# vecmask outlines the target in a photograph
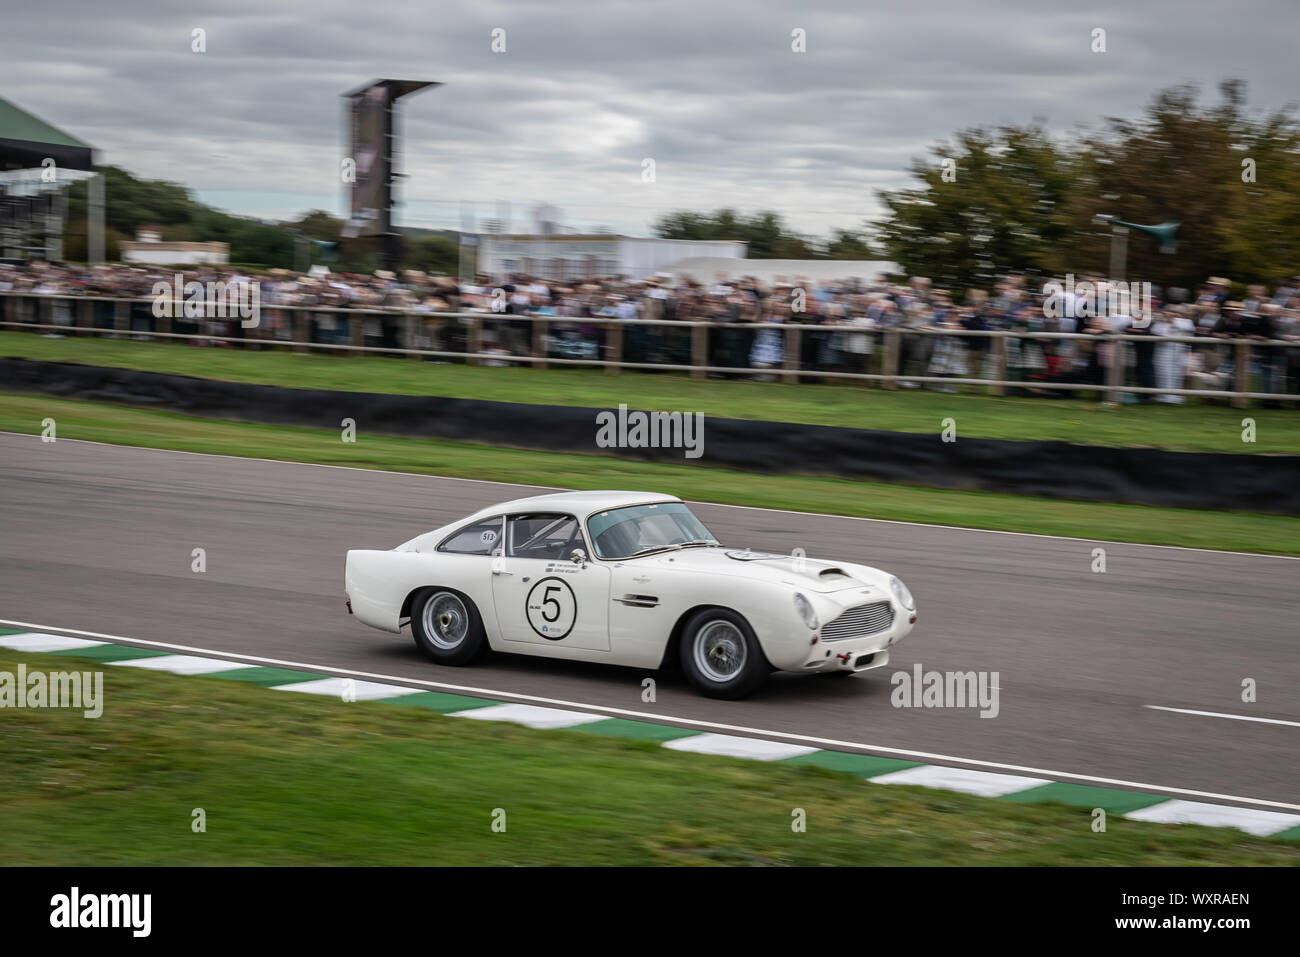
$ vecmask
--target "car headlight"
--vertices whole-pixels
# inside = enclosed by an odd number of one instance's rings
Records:
[[[810,603],[802,593],[795,593],[793,597],[794,606],[797,613],[809,629],[817,629],[819,623],[815,612]]]
[[[890,585],[891,591],[896,601],[897,601],[909,610],[915,611],[914,598],[905,584],[899,578],[890,576]]]

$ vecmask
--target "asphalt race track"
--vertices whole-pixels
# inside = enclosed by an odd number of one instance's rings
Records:
[[[72,629],[383,676],[449,683],[505,700],[524,695],[594,710],[620,709],[671,723],[683,719],[735,727],[858,744],[865,751],[920,751],[930,763],[987,763],[1067,775],[1140,783],[1150,790],[1185,789],[1300,808],[1300,561],[1275,557],[1052,538],[708,505],[697,511],[724,544],[874,564],[899,574],[917,597],[920,619],[887,668],[850,679],[780,675],[757,697],[736,703],[700,698],[674,673],[660,675],[656,703],[641,701],[642,671],[497,655],[466,669],[439,668],[420,656],[410,639],[369,629],[347,616],[342,588],[343,554],[348,547],[385,548],[489,504],[538,491],[492,483],[128,448],[0,433],[0,619],[53,629]],[[920,662],[927,670],[999,672],[1000,714],[983,720],[975,709],[896,709],[890,705],[890,674]],[[191,551],[206,549],[206,574],[191,572]],[[1257,681],[1257,703],[1241,702],[1245,678]],[[1106,548],[1106,573],[1091,572],[1096,547]]]

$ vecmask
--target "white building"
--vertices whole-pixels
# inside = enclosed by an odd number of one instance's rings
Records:
[[[223,242],[196,243],[192,242],[163,242],[158,227],[142,226],[137,229],[136,241],[127,241],[120,243],[122,262],[155,265],[198,265],[202,264],[225,265],[229,260],[229,245]]]
[[[748,276],[767,284],[786,282],[797,284],[801,279],[815,282],[854,279],[871,282],[889,274],[897,274],[902,270],[897,264],[886,261],[760,259],[747,259],[740,263],[730,259],[709,256],[687,258],[667,265],[660,270],[678,279],[689,278],[706,284],[719,279],[737,280]]]
[[[746,243],[736,241],[706,241],[633,238],[615,235],[505,235],[483,234],[478,236],[478,271],[499,279],[508,274],[525,274],[553,280],[574,280],[599,276],[621,275],[633,279],[639,279],[663,270],[669,264],[690,257],[711,257],[732,261],[743,261],[746,254]]]

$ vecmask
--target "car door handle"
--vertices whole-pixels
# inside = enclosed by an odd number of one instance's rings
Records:
[[[513,577],[513,573],[497,569],[493,569],[492,574],[495,576],[506,576]]]

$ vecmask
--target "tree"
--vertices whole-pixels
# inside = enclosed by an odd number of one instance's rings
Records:
[[[1128,237],[1127,270],[1129,280],[1193,287],[1216,273],[1244,282],[1275,282],[1300,270],[1300,127],[1291,108],[1254,118],[1245,111],[1245,83],[1232,79],[1220,84],[1221,104],[1201,107],[1195,86],[1177,86],[1157,92],[1139,119],[1107,118],[1098,130],[1083,130],[1057,146],[1039,125],[962,132],[954,146],[942,143],[932,148],[933,161],[912,164],[919,186],[880,194],[888,214],[874,226],[883,251],[908,273],[927,275],[944,285],[988,287],[997,275],[1012,272],[1107,274],[1112,231],[1093,220],[1100,213],[1139,223],[1180,222],[1176,255],[1162,254],[1153,240],[1135,232]],[[942,160],[956,161],[945,177]]]
[[[874,248],[864,232],[835,228],[825,250],[825,259],[869,261],[882,258]]]
[[[293,266],[293,230],[280,225],[233,215],[198,202],[183,186],[163,181],[138,179],[124,169],[110,165],[102,170],[105,180],[106,258],[120,258],[120,242],[134,238],[139,227],[145,225],[160,227],[164,241],[228,242],[230,261],[288,268]],[[85,223],[87,204],[87,187],[84,181],[71,186],[68,197],[66,258],[84,259],[86,255]]]
[[[747,258],[789,258],[793,259],[824,258],[810,241],[788,230],[779,215],[770,211],[759,212],[747,218],[730,209],[720,209],[711,214],[688,211],[675,211],[662,216],[653,229],[658,237],[670,239],[741,241],[748,243]]]
[[[438,273],[453,276],[458,274],[460,249],[457,242],[445,236],[435,235],[428,235],[405,241],[403,245],[402,268],[418,269],[430,273]]]
[[[957,290],[987,286],[1001,273],[1050,271],[1057,263],[1056,250],[1070,230],[1070,184],[1068,159],[1039,125],[1006,126],[996,130],[971,129],[957,134],[955,143],[932,146],[933,161],[915,160],[911,172],[921,182],[917,187],[878,193],[889,215],[874,226],[886,257],[899,263],[907,273],[929,276],[939,285]]]

